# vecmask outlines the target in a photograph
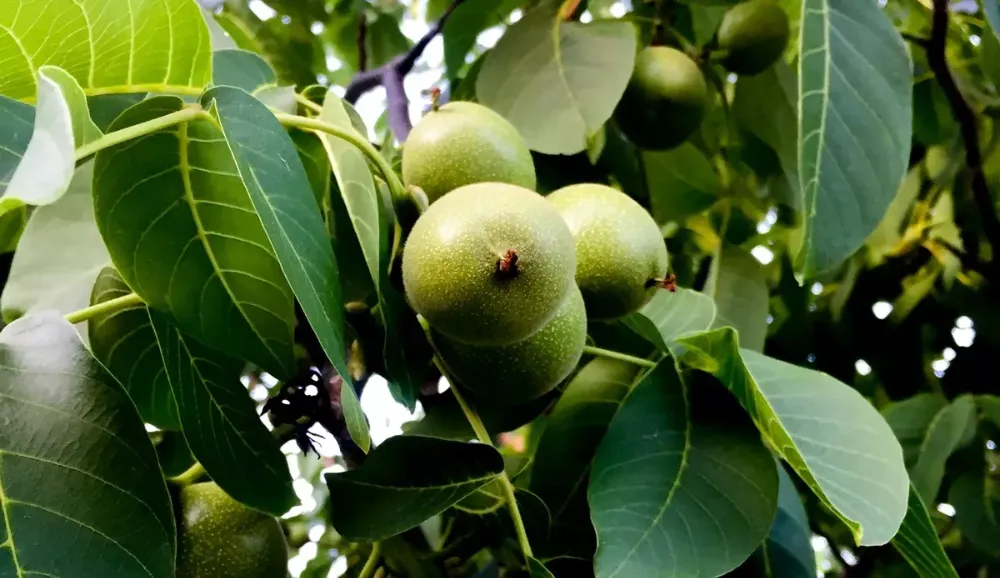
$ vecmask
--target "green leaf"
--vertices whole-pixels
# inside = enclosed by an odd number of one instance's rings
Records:
[[[343,311],[337,264],[319,207],[298,154],[288,134],[266,107],[243,90],[231,87],[218,87],[207,91],[203,97],[203,106],[212,112],[218,122],[239,175],[243,182],[284,273],[309,322],[331,362],[344,381],[342,401],[351,438],[367,453],[371,443],[367,424],[351,380],[346,358]]]
[[[181,429],[177,407],[170,385],[157,340],[145,305],[133,305],[116,311],[92,317],[88,324],[90,347],[94,355],[122,385],[135,405],[143,421],[162,429]],[[132,292],[112,267],[106,267],[100,273],[94,285],[91,297],[91,304],[96,304],[127,295]]]
[[[998,39],[1000,39],[1000,4],[995,0],[980,0],[981,6],[990,28]]]
[[[914,202],[919,194],[924,178],[922,168],[916,165],[908,172],[879,224],[866,240],[868,260],[869,265],[880,264],[902,238],[904,228],[910,215]]]
[[[288,133],[297,151],[315,197],[325,221],[332,219],[330,201],[331,167],[321,140],[315,133],[295,128],[289,128]],[[337,255],[338,269],[340,269],[341,257]]]
[[[456,81],[467,64],[466,58],[470,51],[475,47],[478,35],[484,30],[494,25],[501,24],[506,16],[521,4],[518,0],[480,0],[475,3],[459,3],[442,30],[444,45],[444,60],[446,73],[450,82]],[[428,13],[428,19],[433,17]]]
[[[387,375],[395,397],[413,411],[424,370],[429,360],[415,361],[416,342],[423,339],[423,333],[401,296],[391,285],[388,274],[391,264],[391,229],[394,224],[393,218],[384,205],[382,195],[376,185],[366,158],[356,147],[344,140],[327,134],[320,134],[328,155],[341,196],[379,298],[380,313],[386,332],[386,341],[383,349]],[[331,90],[326,96],[319,119],[345,129],[354,128],[347,104]]]
[[[777,468],[779,480],[778,507],[775,519],[765,540],[732,576],[761,576],[771,578],[814,578],[817,574],[817,565],[816,556],[811,544],[811,532],[803,503],[794,483],[784,467],[779,463]]]
[[[293,347],[294,299],[285,277],[292,274],[281,266],[249,190],[259,191],[259,180],[271,174],[261,166],[253,180],[237,165],[222,130],[208,115],[99,152],[95,159],[94,204],[98,227],[120,275],[152,309],[169,313],[182,331],[227,354],[245,359],[282,378],[295,373]],[[125,111],[111,127],[116,130],[181,110],[185,103],[174,97],[153,97]],[[254,130],[254,141],[272,146],[261,126]],[[332,260],[310,259],[317,266],[331,266]],[[306,183],[309,204],[316,205]],[[306,250],[312,246],[300,242],[298,250]],[[298,228],[310,222],[304,218]]]
[[[956,508],[955,520],[964,538],[977,547],[992,555],[1000,555],[1000,543],[996,538],[1000,533],[1000,489],[997,482],[986,476],[980,471],[969,471],[964,474],[951,485],[948,494],[948,501]]]
[[[402,429],[406,435],[428,436],[452,440],[463,441],[475,438],[475,434],[454,396],[450,391],[421,400],[425,415],[421,420],[403,424]],[[484,425],[491,436],[514,430],[530,422],[543,413],[552,402],[554,394],[546,395],[525,404],[517,406],[499,406],[487,403],[480,403],[468,392],[464,395],[477,407]]]
[[[783,466],[778,465],[779,486],[778,508],[775,520],[762,547],[767,552],[763,557],[766,562],[767,576],[775,578],[813,578],[817,575],[816,558],[810,540],[812,535],[804,506],[794,483]]]
[[[945,465],[947,460],[962,444],[965,433],[976,418],[976,408],[972,395],[962,395],[955,399],[950,405],[938,412],[930,423],[923,439],[917,461],[909,468],[911,483],[925,503],[936,503],[939,489],[945,473]]]
[[[379,269],[380,249],[380,236],[379,207],[381,200],[366,158],[356,147],[344,140],[328,134],[319,134],[320,138],[323,142],[340,191],[377,291],[381,280]],[[330,90],[325,98],[320,120],[345,129],[353,128],[342,99]]]
[[[633,69],[636,47],[636,30],[630,23],[607,20],[584,24],[559,18],[560,1],[546,0],[509,28],[487,57],[477,77],[476,90],[479,101],[504,116],[521,132],[531,149],[546,154],[574,154],[587,149],[587,139],[610,118],[625,89]]]
[[[909,483],[901,448],[887,423],[857,391],[825,374],[799,367],[738,347],[736,332],[729,327],[682,338],[679,343],[687,350],[682,358],[685,363],[714,375],[726,385],[751,415],[767,442],[850,528],[858,545],[884,545],[895,535],[906,512],[906,489]]]
[[[779,63],[759,74],[750,76],[740,76],[736,84],[733,105],[733,115],[740,125],[766,144],[777,154],[787,183],[796,194],[791,197],[800,210],[798,168],[798,150],[796,142],[798,119],[797,109],[798,91],[796,73],[784,63]]]
[[[26,226],[28,218],[28,208],[23,206],[19,208],[5,213],[0,218],[0,254],[14,252]]]
[[[249,26],[238,16],[228,11],[224,11],[219,13],[213,13],[214,20],[229,36],[232,41],[238,48],[263,55],[266,51],[261,43]],[[213,47],[217,50],[220,48],[213,43]]]
[[[912,567],[920,578],[958,578],[958,574],[950,561],[941,544],[935,527],[924,504],[915,488],[911,486],[909,490],[908,510],[897,535],[892,540],[892,544],[900,554]]]
[[[678,222],[689,216],[697,214],[711,207],[718,198],[720,190],[718,175],[708,158],[692,144],[686,143],[669,151],[645,151],[640,153],[645,174],[652,214],[657,223],[663,225],[672,222]]]
[[[217,50],[212,54],[213,70],[212,84],[216,86],[228,86],[237,87],[251,93],[262,87],[276,85],[277,79],[274,71],[268,63],[260,56],[252,52],[236,49]]]
[[[76,163],[75,148],[99,138],[101,133],[89,116],[86,98],[77,82],[64,71],[56,67],[44,66],[38,72],[38,105],[32,137],[23,153],[23,157],[11,175],[6,189],[0,197],[0,215],[24,205],[46,205],[55,202],[67,191],[73,178]]]
[[[920,455],[925,438],[931,423],[940,412],[948,407],[948,401],[942,395],[929,393],[921,393],[890,405],[883,410],[883,415],[899,441],[904,453],[904,460],[908,467],[913,467]]]
[[[28,3],[17,0],[1,0],[0,12],[9,15],[4,24],[5,33],[0,39],[0,53],[11,55],[0,75],[0,93],[21,100],[34,98],[36,90],[35,72],[43,65],[56,65],[74,77],[88,95],[148,91],[189,93],[206,85],[211,77],[210,43],[208,31],[197,3],[189,0],[129,0],[127,11],[118,0],[56,0]]]
[[[258,417],[254,403],[239,379],[245,364],[241,360],[225,356],[205,347],[179,331],[164,313],[150,309],[148,313],[159,347],[186,441],[192,453],[216,483],[235,500],[276,516],[281,516],[297,502],[286,460],[274,438]]]
[[[595,573],[598,578],[629,577],[718,576],[740,565],[762,542],[775,517],[778,489],[775,461],[738,407],[733,411],[720,411],[717,388],[708,383],[690,387],[679,376],[672,359],[666,359],[639,380],[622,403],[598,449],[592,470],[588,496],[599,544],[595,559]]]
[[[73,328],[55,312],[48,312],[16,321],[0,332],[0,421],[5,425],[0,440],[0,510],[4,514],[0,526],[0,574],[7,576],[79,576],[83,572],[95,576],[147,576],[153,578],[173,578],[176,541],[173,512],[154,449],[129,398],[84,347]]]
[[[327,474],[325,478],[330,491],[331,514],[330,521],[339,534],[352,541],[376,541],[401,533],[440,513],[482,486],[496,479],[504,469],[503,459],[495,449],[484,444],[458,442],[428,437],[407,435],[391,437],[373,451],[359,468],[341,473]]]
[[[27,314],[53,309],[65,314],[87,307],[94,282],[101,270],[110,263],[110,258],[95,224],[91,191],[94,163],[89,161],[78,169],[67,192],[55,203],[34,209],[18,245],[7,282],[0,300],[4,318],[8,320]]]
[[[543,500],[549,508],[556,534],[583,532],[593,533],[587,514],[586,491],[591,466],[596,450],[619,406],[635,379],[638,369],[631,364],[605,358],[595,358],[583,367],[569,383],[548,417],[533,460],[529,489]]]
[[[716,308],[711,298],[701,293],[685,288],[678,288],[676,292],[660,291],[641,309],[623,319],[624,323],[638,334],[655,345],[661,352],[668,353],[674,341],[683,335],[705,330],[712,326],[716,316]]]
[[[976,397],[976,402],[982,413],[984,418],[993,422],[996,427],[1000,428],[1000,396],[983,394]]]
[[[799,183],[806,214],[802,242],[795,259],[796,273],[802,278],[810,278],[835,266],[851,255],[877,226],[892,201],[909,163],[912,108],[913,65],[902,37],[876,2],[834,2],[830,0],[804,0],[800,45],[799,78]]]
[[[546,567],[543,563],[532,557],[528,557],[527,562],[530,578],[556,578]]]
[[[146,97],[146,93],[134,93],[130,94],[111,94],[88,97],[88,105],[91,118],[99,129],[103,132],[107,130],[113,122],[120,114]]]
[[[768,329],[769,292],[764,275],[759,262],[748,252],[732,246],[725,246],[712,262],[710,273],[704,292],[712,297],[716,305],[717,313],[713,327],[731,326],[738,332],[742,347],[759,352],[763,352]]]
[[[32,136],[35,114],[35,108],[15,100],[0,96],[0,144],[0,193],[6,191],[12,175],[21,161]]]
[[[471,513],[482,515],[496,511],[505,505],[506,501],[505,493],[500,481],[498,480],[484,485],[467,496],[456,504],[455,508]],[[521,456],[504,455],[504,470],[510,480],[514,481],[517,476],[529,465],[530,460]],[[541,498],[523,489],[516,489],[522,493],[517,496],[532,496],[532,499],[541,502]],[[547,507],[543,503],[540,509],[550,516],[546,524],[546,533],[551,523],[551,517],[548,513]]]

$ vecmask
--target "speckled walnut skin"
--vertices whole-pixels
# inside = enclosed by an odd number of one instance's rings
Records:
[[[487,107],[471,102],[451,102],[428,114],[414,127],[402,149],[402,172],[404,184],[420,187],[432,203],[450,191],[466,185],[485,182],[502,182],[535,190],[536,176],[530,150],[518,131],[504,118]]]
[[[183,488],[180,493],[179,536],[176,578],[286,578],[288,557],[286,541],[279,521],[273,517],[249,508],[232,499],[213,482],[193,484]]]
[[[460,188],[446,195],[430,206],[413,227],[404,248],[402,272],[406,295],[411,305],[436,330],[458,341],[476,345],[503,345],[522,340],[537,331],[552,318],[573,284],[576,265],[576,254],[573,237],[557,210],[537,193],[521,187],[498,183],[481,183]],[[511,249],[517,253],[517,276],[498,275],[498,264]]]
[[[553,318],[536,333],[521,341],[505,346],[475,346],[459,343],[440,335],[435,335],[434,342],[450,372],[466,387],[481,398],[499,404],[515,405],[528,402],[549,392],[571,373],[581,358],[587,332],[586,310],[580,291],[573,287]]]
[[[546,198],[562,215],[575,239],[577,258],[576,280],[583,295],[589,318],[597,320],[609,320],[619,318],[637,310],[650,300],[659,287],[650,281],[664,279],[668,266],[668,254],[659,227],[644,208],[625,194],[607,186],[595,184],[581,184],[565,187],[552,193]]]

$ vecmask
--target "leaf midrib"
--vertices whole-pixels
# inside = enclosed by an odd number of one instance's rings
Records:
[[[23,569],[20,564],[14,540],[12,525],[10,521],[8,501],[3,480],[3,464],[2,456],[0,456],[0,511],[2,511],[3,519],[7,532],[7,540],[0,544],[0,548],[9,547],[11,551],[13,564],[17,573],[17,578],[24,578]]]
[[[262,335],[245,310],[243,302],[237,298],[223,273],[225,269],[218,263],[213,249],[208,239],[207,231],[201,219],[190,178],[191,166],[189,161],[188,142],[188,133],[189,123],[182,123],[177,130],[177,136],[179,143],[179,166],[182,179],[184,199],[188,205],[195,227],[197,236],[215,273],[234,306],[246,321],[247,325],[259,340],[278,367],[284,367],[284,363],[267,344],[269,340]],[[205,115],[211,122],[211,117]]]
[[[629,561],[640,545],[644,543],[652,530],[656,528],[669,507],[685,473],[689,466],[688,462],[691,446],[691,429],[690,403],[687,385],[680,379],[678,384],[681,388],[685,419],[684,446],[681,457],[681,463],[678,469],[677,475],[669,490],[663,505],[645,530],[635,543],[628,553],[623,556],[621,561],[612,573],[607,578],[614,578]]]
[[[815,215],[819,190],[819,184],[826,133],[826,118],[829,108],[830,52],[829,30],[830,24],[828,0],[818,0],[822,6],[819,16],[824,24],[823,56],[824,60],[824,87],[821,93],[822,101],[822,111],[820,119],[820,124],[817,130],[818,138],[814,174],[811,179],[812,199],[803,198],[803,204],[808,207],[807,215]],[[804,58],[800,57],[798,78],[799,90],[799,159],[799,173],[800,193],[803,197],[807,196],[808,182],[803,182],[804,174],[802,163],[802,150],[805,139],[801,133],[804,120],[801,115],[802,105],[806,97],[803,88],[804,76],[802,69]],[[811,233],[805,235],[800,253],[808,259],[811,252],[812,240]],[[804,34],[800,34],[799,45],[799,53],[803,53]],[[803,15],[803,20],[808,16],[808,10]],[[807,230],[809,227],[809,218],[806,222]]]

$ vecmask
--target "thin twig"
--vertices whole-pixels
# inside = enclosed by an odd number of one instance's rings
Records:
[[[464,0],[455,0],[421,39],[405,53],[395,57],[389,62],[382,66],[375,69],[359,72],[352,80],[346,89],[344,99],[353,105],[366,92],[382,84],[385,69],[393,68],[401,78],[411,71],[416,61],[420,57],[427,46],[442,29],[455,10]]]
[[[925,46],[929,66],[933,72],[946,96],[954,116],[959,123],[966,151],[965,164],[970,177],[972,196],[982,220],[982,227],[987,240],[990,244],[995,262],[1000,254],[1000,220],[997,216],[995,206],[982,167],[982,155],[979,146],[979,127],[975,112],[966,100],[958,86],[949,68],[945,53],[949,19],[949,0],[933,0],[933,10],[931,34]]]

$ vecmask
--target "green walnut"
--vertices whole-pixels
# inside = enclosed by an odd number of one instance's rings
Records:
[[[753,75],[761,73],[779,60],[784,52],[790,37],[790,28],[788,16],[773,0],[750,0],[733,7],[725,14],[717,34],[718,47],[727,53],[722,62],[726,69],[737,74],[746,75]]]
[[[536,332],[551,319],[573,285],[576,259],[573,237],[557,210],[540,195],[525,188],[503,183],[480,183],[459,188],[439,199],[416,221],[404,247],[402,270],[405,293],[411,305],[437,331],[464,343],[478,345],[505,345],[519,341]]]
[[[661,231],[647,211],[627,195],[607,186],[596,184],[579,184],[562,188],[550,194],[546,199],[559,210],[575,239],[577,260],[576,281],[583,295],[589,317],[596,320],[609,320],[621,317],[637,310],[647,303],[664,281],[668,265],[668,255]]]
[[[663,150],[673,148],[684,142],[699,126],[709,104],[709,91],[703,75],[697,64],[683,52],[667,46],[656,46],[643,49],[637,56],[632,76],[614,114],[615,120],[625,136],[639,148],[651,150]]]
[[[503,346],[478,346],[465,344],[434,333],[434,343],[451,373],[461,384],[482,399],[499,404],[515,405],[533,400],[552,390],[570,374],[580,360],[587,335],[587,323],[584,301],[579,290],[573,286],[551,320],[538,331],[524,340]]]
[[[486,182],[503,182],[531,189],[536,187],[536,176],[530,150],[521,135],[507,120],[487,107],[472,102],[451,102],[429,113],[414,127],[402,148],[402,173],[404,184],[420,187],[432,203],[454,189],[470,184]]]
[[[182,488],[179,495],[179,536],[176,574],[178,578],[286,578],[288,555],[286,540],[279,521],[273,517],[247,507],[233,499],[213,482],[193,484]]]

